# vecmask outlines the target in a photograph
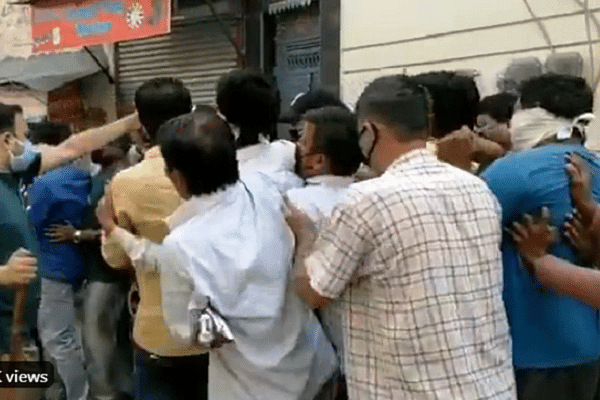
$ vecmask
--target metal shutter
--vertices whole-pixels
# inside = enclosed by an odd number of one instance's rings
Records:
[[[214,21],[190,20],[172,20],[171,33],[163,36],[120,43],[118,47],[118,103],[123,106],[133,105],[135,90],[144,82],[155,77],[171,77],[181,79],[191,92],[194,104],[215,104],[216,82],[223,74],[237,67],[235,50],[218,23]],[[233,34],[235,21],[227,20],[226,22],[231,28]]]

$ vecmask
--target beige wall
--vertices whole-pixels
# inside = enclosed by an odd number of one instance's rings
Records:
[[[2,88],[4,89],[0,89],[0,103],[9,104],[18,104],[24,109],[24,115],[26,119],[37,119],[47,115],[47,93],[27,90],[12,90]]]
[[[352,107],[365,85],[378,76],[397,73],[412,74],[435,70],[477,69],[481,74],[477,79],[482,96],[495,93],[497,76],[513,58],[536,56],[543,62],[552,51],[538,24],[529,11],[524,0],[342,0],[341,21],[341,90],[343,100]],[[578,51],[584,59],[584,76],[590,83],[600,72],[600,35],[594,22],[590,20],[591,39],[593,44],[594,66],[592,70],[585,15],[581,4],[586,0],[527,0],[534,14],[544,26],[550,38],[550,42],[557,52]],[[592,147],[600,147],[600,121],[596,121],[592,129]],[[590,13],[600,21],[600,0],[589,0]],[[600,118],[600,96],[595,112]]]

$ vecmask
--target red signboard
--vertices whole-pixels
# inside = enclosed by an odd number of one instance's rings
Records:
[[[157,35],[170,33],[171,5],[169,0],[87,0],[75,2],[71,0],[56,0],[39,2],[32,6],[32,28],[34,45],[33,52],[37,54],[42,53],[52,53],[64,50],[88,46],[142,38]]]

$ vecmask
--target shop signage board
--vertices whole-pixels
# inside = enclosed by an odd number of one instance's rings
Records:
[[[170,0],[86,0],[74,2],[73,0],[53,0],[34,3],[31,15],[32,23],[33,47],[34,54],[59,52],[83,47],[143,38],[170,33],[171,5]]]
[[[0,47],[0,61],[6,57],[19,58],[26,58],[31,55],[32,39],[31,35],[30,12],[29,6],[24,5],[14,4],[9,0],[0,0],[0,43],[3,43]]]

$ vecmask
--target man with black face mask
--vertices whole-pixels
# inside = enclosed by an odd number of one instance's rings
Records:
[[[288,219],[296,238],[295,290],[310,306],[321,308],[338,298],[342,299],[345,370],[349,399],[415,399],[516,400],[508,323],[502,300],[501,225],[501,212],[497,199],[480,179],[440,161],[425,148],[429,132],[427,118],[430,108],[427,90],[401,75],[378,78],[363,91],[356,108],[360,148],[369,165],[380,177],[352,185],[349,198],[335,206],[326,225],[317,229],[308,217],[292,207]]]

